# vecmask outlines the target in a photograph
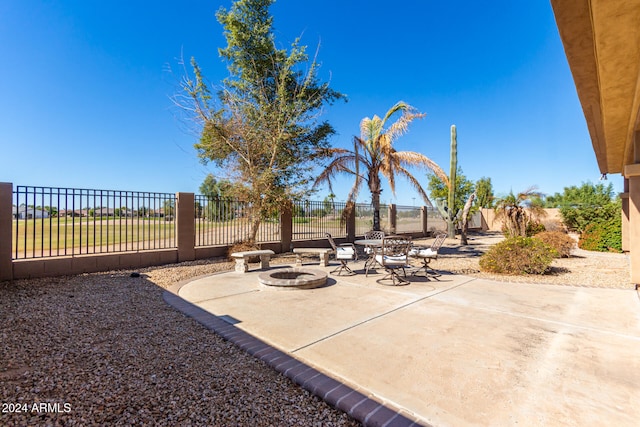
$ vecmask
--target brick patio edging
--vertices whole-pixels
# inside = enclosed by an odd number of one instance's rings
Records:
[[[164,301],[170,306],[201,324],[242,349],[251,355],[261,360],[309,392],[323,400],[330,405],[346,413],[367,427],[399,427],[420,426],[420,424],[368,397],[348,386],[328,376],[242,330],[222,319],[187,301],[170,291],[164,291],[163,296]]]

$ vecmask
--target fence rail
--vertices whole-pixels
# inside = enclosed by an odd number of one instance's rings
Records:
[[[13,220],[12,253],[13,259],[20,259],[161,249],[176,248],[176,227],[174,218],[175,194],[125,191],[25,186],[17,186],[13,194],[12,216]]]

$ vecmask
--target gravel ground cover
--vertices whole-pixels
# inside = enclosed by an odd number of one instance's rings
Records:
[[[106,273],[23,281],[0,284],[0,331],[2,342],[0,350],[0,426],[94,426],[119,425],[198,426],[355,426],[359,423],[300,388],[288,379],[167,305],[162,298],[163,289],[146,277],[132,278],[128,272]],[[149,276],[164,277],[163,283],[173,282],[170,277],[189,277],[188,266],[148,269]],[[224,263],[214,267],[228,269],[230,264]],[[212,272],[211,267],[198,272]]]
[[[355,426],[359,423],[313,396],[267,366],[168,306],[162,299],[163,290],[180,281],[233,268],[233,264],[222,260],[203,260],[139,270],[141,277],[130,277],[131,271],[124,271],[0,283],[0,332],[3,344],[0,349],[0,426],[62,425],[69,426],[113,425],[250,426]],[[550,274],[539,276],[498,276],[479,272],[478,261],[480,255],[502,237],[494,234],[472,235],[469,246],[459,247],[456,241],[448,241],[433,266],[444,272],[512,282],[633,289],[629,281],[629,260],[624,254],[603,254],[575,250],[571,258],[555,260]],[[296,262],[292,253],[273,258],[272,264]],[[428,245],[430,239],[415,241]]]
[[[519,283],[535,283],[568,286],[590,287],[620,289],[635,289],[635,285],[630,283],[630,263],[629,258],[626,254],[616,253],[606,253],[586,251],[576,248],[572,252],[571,257],[555,259],[552,263],[550,272],[543,275],[526,275],[518,276],[491,274],[479,271],[479,258],[484,253],[494,244],[504,239],[501,233],[479,233],[471,235],[467,246],[460,246],[458,238],[454,241],[447,239],[441,250],[441,256],[432,263],[433,267],[446,273],[461,274],[504,282]],[[416,244],[430,244],[430,239],[417,239]]]

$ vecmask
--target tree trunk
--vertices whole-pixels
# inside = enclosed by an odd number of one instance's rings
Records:
[[[461,223],[461,245],[468,245],[467,237],[468,225],[468,217],[471,206],[476,195],[474,192],[469,197],[465,204],[462,212]]]
[[[247,242],[254,244],[256,241],[257,234],[259,230],[262,220],[262,205],[261,200],[253,201],[249,214],[249,232]]]
[[[380,216],[380,196],[379,192],[372,192],[372,196],[373,218],[373,230],[377,231],[381,231]]]
[[[255,243],[256,241],[257,233],[261,224],[261,219],[259,215],[258,216],[252,217],[250,221],[250,226],[248,242],[251,243]]]
[[[380,216],[380,192],[381,194],[380,180],[378,175],[378,171],[373,169],[369,171],[369,189],[371,193],[372,198],[373,216],[373,230],[377,231],[381,231]]]

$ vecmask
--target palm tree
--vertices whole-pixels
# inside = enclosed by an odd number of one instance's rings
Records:
[[[527,234],[527,225],[532,222],[544,217],[546,213],[540,204],[534,201],[540,200],[541,193],[537,192],[535,187],[531,187],[526,190],[517,194],[517,195],[510,191],[509,195],[497,200],[495,209],[496,215],[496,219],[503,219],[504,223],[503,228],[504,233],[509,237],[520,236],[525,237]]]
[[[354,151],[340,148],[328,148],[331,160],[323,172],[319,175],[314,184],[327,183],[332,192],[331,181],[337,174],[344,173],[355,175],[355,181],[348,196],[347,205],[352,206],[355,202],[363,182],[367,183],[371,196],[371,202],[374,210],[373,229],[380,230],[380,211],[381,175],[387,179],[391,191],[395,195],[396,174],[405,177],[418,192],[428,206],[432,206],[426,193],[416,178],[406,168],[412,166],[423,167],[429,169],[448,185],[448,178],[442,169],[432,160],[420,153],[408,151],[399,152],[393,148],[393,144],[396,139],[407,131],[409,125],[414,119],[425,117],[424,113],[418,113],[416,109],[401,101],[396,104],[381,118],[376,115],[372,118],[365,117],[360,123],[361,137],[354,137]],[[400,117],[387,128],[387,122],[397,113],[401,113]]]

